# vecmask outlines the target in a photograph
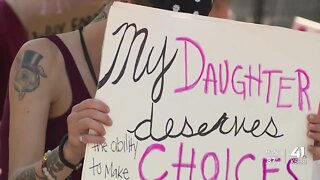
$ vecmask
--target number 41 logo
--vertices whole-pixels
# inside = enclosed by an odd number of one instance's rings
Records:
[[[298,158],[305,158],[306,157],[305,152],[305,147],[295,147],[293,151],[291,153],[291,157]]]

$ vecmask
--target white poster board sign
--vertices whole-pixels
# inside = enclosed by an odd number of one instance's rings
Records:
[[[320,33],[320,23],[313,21],[311,21],[311,20],[300,17],[295,17],[292,27],[293,29],[301,31],[311,32]]]
[[[106,31],[97,97],[107,103],[111,110],[110,115],[114,123],[111,128],[107,128],[106,143],[101,145],[87,145],[83,179],[171,179],[262,179],[311,179],[312,163],[312,155],[307,152],[307,145],[312,143],[306,136],[306,114],[317,111],[320,97],[320,76],[319,72],[320,62],[320,37],[313,34],[303,33],[287,29],[256,25],[184,14],[119,3],[115,3],[110,10],[108,26]]]

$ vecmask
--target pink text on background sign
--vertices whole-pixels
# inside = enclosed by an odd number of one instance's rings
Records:
[[[175,93],[181,93],[192,90],[200,84],[202,79],[204,83],[203,88],[204,93],[208,95],[211,85],[213,89],[210,93],[216,96],[220,94],[224,95],[228,90],[232,93],[242,96],[243,100],[254,95],[260,96],[262,95],[265,99],[265,103],[270,103],[270,99],[276,99],[276,108],[292,108],[296,107],[301,111],[303,111],[306,105],[308,110],[311,110],[308,92],[310,85],[310,79],[308,73],[304,70],[299,68],[294,71],[295,77],[288,77],[284,76],[285,71],[278,69],[263,69],[261,64],[258,64],[256,68],[258,73],[254,74],[253,71],[254,66],[250,65],[248,66],[236,65],[233,67],[230,66],[230,62],[224,59],[224,63],[219,64],[218,66],[212,63],[208,63],[204,52],[199,43],[188,37],[179,37],[175,40],[184,42],[184,50],[185,62],[184,60],[185,81],[183,87],[175,89]],[[191,81],[189,75],[188,66],[189,62],[188,53],[188,45],[199,51],[200,58],[193,57],[192,61],[198,61],[201,63],[201,67],[199,71],[199,75]],[[284,102],[281,98],[286,93],[290,91],[296,90],[296,105],[292,102]],[[264,94],[261,93],[262,84],[266,89]],[[296,84],[297,89],[293,89],[290,83]],[[275,92],[276,96],[271,98],[273,89]],[[253,92],[253,86],[256,85],[256,92]],[[246,73],[242,77],[241,73]],[[279,86],[275,86],[276,82]]]
[[[214,152],[208,152],[203,155],[201,161],[200,168],[201,174],[203,179],[209,180],[215,180],[223,178],[218,176],[222,174],[220,171],[220,163],[218,155]],[[167,170],[163,170],[162,175],[160,169],[159,172],[154,171],[154,177],[146,177],[143,170],[144,161],[146,160],[151,153],[155,153],[154,151],[166,152],[166,147],[161,144],[152,144],[147,147],[142,156],[139,162],[138,170],[140,179],[143,180],[153,179],[154,180],[162,180],[166,179],[169,174]],[[181,180],[181,170],[189,170],[189,180],[194,179],[193,174],[195,170],[199,169],[196,164],[195,160],[196,154],[196,149],[192,148],[191,158],[189,162],[182,162],[183,156],[184,144],[180,143],[179,151],[178,156],[178,161],[171,164],[171,168],[176,168],[176,180]],[[256,161],[256,155],[249,153],[244,155],[237,161],[235,170],[231,176],[229,171],[230,161],[230,150],[228,147],[227,150],[225,180],[232,179],[240,180],[239,174],[241,167],[244,163],[248,163]],[[275,165],[277,164],[268,163],[266,158],[262,158],[262,180],[268,180],[268,174],[273,174],[281,172],[279,168],[269,168],[268,165]],[[285,168],[287,172],[294,180],[298,180],[298,178],[291,168],[292,160],[291,158],[287,163]],[[209,175],[205,173],[206,164],[210,162],[214,164],[214,169],[209,172],[213,172]],[[278,162],[282,161],[279,158]],[[160,157],[156,159],[161,159]]]

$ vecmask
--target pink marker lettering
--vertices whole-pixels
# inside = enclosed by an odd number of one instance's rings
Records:
[[[230,159],[230,151],[228,147],[227,150],[227,155],[226,159],[227,157],[226,170],[226,180],[228,180],[229,173]]]
[[[299,180],[299,179],[294,173],[291,168],[292,161],[295,159],[290,159],[287,163],[287,170],[290,175],[291,175],[294,180]]]
[[[266,180],[267,178],[267,174],[270,173],[275,173],[279,172],[279,168],[277,168],[267,169],[267,159],[265,158],[264,157],[262,162],[263,168],[263,180]]]
[[[161,144],[153,144],[151,145],[146,149],[141,158],[139,162],[139,168],[138,166],[139,175],[141,180],[147,180],[147,178],[145,177],[142,169],[144,161],[149,154],[154,150],[158,150],[162,152],[165,152],[166,148]],[[157,180],[163,180],[168,174],[168,173],[166,170],[160,177],[156,178],[153,179]]]
[[[201,170],[202,176],[204,180],[216,180],[218,179],[219,171],[219,160],[216,154],[217,153],[211,152],[207,153],[206,153],[203,158],[201,162]],[[213,158],[215,166],[214,173],[214,175],[212,177],[208,178],[206,176],[204,170],[205,172],[205,166],[206,160],[211,156]]]
[[[281,104],[280,101],[281,94],[283,91],[281,90],[287,89],[291,89],[291,86],[285,86],[283,85],[283,81],[294,81],[295,79],[296,78],[292,78],[280,77],[279,84],[278,98],[277,103],[277,107],[280,108],[288,108],[292,107],[292,104]]]
[[[238,70],[242,70],[244,68],[240,65],[237,65],[234,70],[232,74],[232,78],[231,83],[232,81],[232,87],[233,91],[237,94],[243,95],[243,97],[244,101],[246,97],[246,93],[245,82],[243,81],[237,81],[237,84],[241,84],[242,86],[242,90],[240,90],[240,91],[236,89],[234,79],[235,79],[235,75]]]
[[[200,44],[193,40],[187,37],[179,37],[175,39],[178,41],[184,41],[185,45],[185,86],[180,88],[175,89],[175,93],[180,93],[185,91],[192,90],[197,84],[200,80],[202,76],[203,72],[205,68],[205,61],[206,63],[205,55],[200,45]],[[198,77],[193,83],[189,85],[188,82],[188,64],[187,47],[187,43],[189,43],[198,49],[199,52],[201,56],[202,63],[202,67],[200,73]]]
[[[223,65],[219,64],[219,76],[220,92],[223,94],[225,94],[227,90],[229,82],[229,67],[228,60],[226,60],[224,61],[225,65],[225,72],[226,70],[225,79],[225,84],[223,88],[223,77],[224,77],[222,73],[222,66]]]
[[[272,74],[278,73],[282,73],[284,71],[280,70],[265,70],[261,73],[266,74],[268,74],[268,83],[267,87],[268,87],[266,99],[266,102],[269,103],[270,96],[271,86],[272,80],[271,82],[272,76]]]
[[[213,83],[213,87],[214,95],[217,95],[217,83],[216,76],[214,68],[214,65],[211,63],[209,63],[207,67],[207,74],[205,80],[204,78],[205,83],[204,92],[206,94],[208,94],[209,83],[213,82],[211,83]],[[212,73],[213,77],[213,79],[210,79],[210,73]]]
[[[255,160],[255,156],[252,154],[247,154],[243,156],[238,162],[236,166],[236,175],[235,173],[236,177],[236,180],[240,179],[239,178],[239,174],[238,176],[239,172],[240,166],[243,162],[244,161],[247,159],[250,159],[254,161]]]
[[[297,69],[295,72],[297,73],[298,77],[298,88],[299,86],[298,93],[299,91],[298,99],[299,97],[298,102],[299,110],[302,111],[303,111],[303,93],[307,102],[308,109],[310,112],[311,108],[309,98],[307,91],[309,89],[310,85],[310,79],[308,75],[305,71],[301,69]],[[305,82],[305,85],[303,85],[303,82]]]
[[[250,74],[243,76],[249,80],[249,91],[248,89],[249,96],[252,96],[252,83],[253,81],[257,82],[258,94],[258,96],[260,96],[261,90],[261,82],[262,84],[261,75],[261,64],[259,64],[258,73],[258,77],[253,76],[252,73],[252,67],[250,64],[249,69],[249,73]]]
[[[184,143],[180,143],[179,154],[179,158],[178,163],[173,163],[172,166],[177,168],[177,173],[176,180],[180,180],[181,168],[188,168],[190,169],[189,178],[191,180],[192,180],[193,173],[193,169],[197,167],[196,166],[194,162],[195,151],[193,147],[192,150],[191,162],[189,164],[187,163],[182,163],[183,144]]]

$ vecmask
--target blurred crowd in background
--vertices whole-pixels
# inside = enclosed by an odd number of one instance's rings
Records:
[[[272,25],[287,27],[292,27],[293,21],[296,16],[304,17],[304,18],[319,22],[320,20],[320,0],[230,0],[230,6],[233,11],[234,19],[236,20],[250,22]]]

